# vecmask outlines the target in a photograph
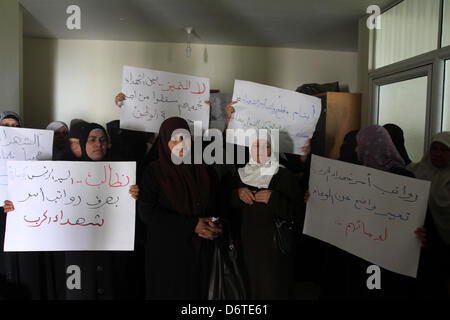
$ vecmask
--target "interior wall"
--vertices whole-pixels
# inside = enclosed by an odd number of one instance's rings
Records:
[[[20,74],[22,26],[21,25],[22,19],[20,10],[18,0],[1,0],[0,3],[0,92],[1,96],[0,101],[0,111],[9,111],[20,112]]]
[[[185,44],[145,42],[78,40],[63,40],[24,38],[23,48],[24,72],[24,120],[27,127],[44,128],[51,120],[60,120],[69,123],[71,119],[80,118],[104,124],[109,121],[119,118],[119,110],[114,104],[114,97],[121,89],[122,65],[128,65],[211,78],[211,89],[217,89],[228,94],[233,92],[234,79],[247,80],[293,90],[305,83],[323,83],[337,81],[351,92],[357,92],[357,53],[280,48],[191,44],[192,50],[190,59],[185,56]]]

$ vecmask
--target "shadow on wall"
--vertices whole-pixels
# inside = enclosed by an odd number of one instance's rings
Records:
[[[24,40],[24,59],[23,68],[24,80],[23,84],[24,98],[24,111],[23,118],[25,127],[36,128],[45,128],[47,124],[54,120],[55,92],[55,78],[56,42],[50,39],[43,41],[40,39],[32,44],[32,50],[27,48],[34,40],[31,38]],[[34,63],[37,58],[28,58],[27,55],[33,55],[38,57],[39,63]],[[29,66],[27,61],[31,61]]]
[[[42,39],[24,38],[23,41],[23,112],[22,116],[25,127],[34,128],[45,128],[47,124],[54,120],[55,92],[55,80],[56,42],[50,39],[46,40]],[[32,26],[32,30],[43,30],[48,34],[46,28],[29,13],[26,9],[22,7],[23,16],[25,21]]]

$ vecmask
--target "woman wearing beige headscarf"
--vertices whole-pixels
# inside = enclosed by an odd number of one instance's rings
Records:
[[[424,265],[429,274],[434,274],[438,281],[442,283],[442,277],[446,277],[447,291],[447,296],[449,296],[450,290],[450,231],[450,132],[441,132],[434,136],[428,153],[426,153],[420,162],[416,164],[411,164],[407,167],[415,174],[417,178],[431,181],[431,186],[429,202],[429,210],[430,214],[427,218],[428,222],[426,225],[427,233],[428,250],[425,254]],[[434,268],[441,269],[443,273],[441,273]]]
[[[299,226],[303,224],[305,213],[304,195],[306,191],[290,170],[280,165],[272,148],[272,141],[269,134],[261,140],[259,134],[252,137],[249,144],[250,159],[246,165],[238,170],[238,176],[234,178],[230,201],[231,206],[237,210],[240,222],[242,253],[244,270],[247,280],[250,299],[261,300],[285,300],[294,298],[295,273],[294,266],[294,252],[283,251],[276,240],[276,217],[282,221],[295,221]]]

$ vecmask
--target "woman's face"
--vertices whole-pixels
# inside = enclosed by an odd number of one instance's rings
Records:
[[[168,145],[169,148],[174,155],[180,158],[181,158],[189,152],[191,144],[190,137],[188,137],[184,134],[182,133],[178,133],[174,132],[172,135],[171,140],[169,140]]]
[[[436,167],[440,169],[444,168],[450,164],[450,149],[443,144],[439,142],[433,142],[430,148],[430,159],[432,164]]]
[[[271,146],[269,141],[260,139],[262,140],[258,140],[253,143],[251,149],[251,153],[252,159],[261,164],[265,163],[270,159],[271,155]]]
[[[86,145],[86,152],[88,157],[92,160],[97,161],[101,160],[106,156],[107,150],[107,138],[105,134],[102,130],[95,130],[91,131],[88,137]]]
[[[0,122],[0,126],[15,127],[20,127],[20,125],[18,121],[16,119],[12,118],[5,118]]]
[[[81,148],[80,146],[79,139],[75,138],[69,138],[70,148],[72,152],[77,158],[81,158],[82,154]]]

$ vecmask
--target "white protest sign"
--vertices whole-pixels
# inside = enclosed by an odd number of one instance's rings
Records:
[[[241,80],[235,80],[235,82],[232,100],[237,102],[234,106],[235,110],[229,123],[228,129],[279,129],[279,151],[296,154],[303,154],[300,149],[306,144],[308,139],[312,137],[321,112],[321,100],[318,98],[292,91]],[[228,134],[226,142],[241,144],[238,138],[231,142]]]
[[[388,270],[416,278],[420,252],[420,243],[413,232],[423,225],[427,208],[430,182],[402,176],[366,167],[320,157],[312,155],[309,187],[310,197],[307,204],[306,215],[303,233],[324,241]]]
[[[7,200],[7,188],[8,182],[6,160],[52,160],[53,140],[54,131],[50,130],[42,130],[0,126],[0,205],[3,205],[4,200]]]
[[[158,132],[161,124],[165,119],[176,116],[185,119],[192,129],[194,121],[201,121],[203,130],[208,129],[209,124],[210,106],[204,102],[209,100],[210,90],[209,79],[198,77],[140,68],[125,66],[123,68],[122,91],[126,96],[120,114],[120,127],[124,129],[151,132]]]
[[[10,200],[14,203],[15,210],[7,214],[7,218],[4,251],[29,251],[134,250],[135,208],[135,201],[129,193],[129,187],[135,183],[136,162],[75,162],[53,161],[8,161],[8,187]]]

